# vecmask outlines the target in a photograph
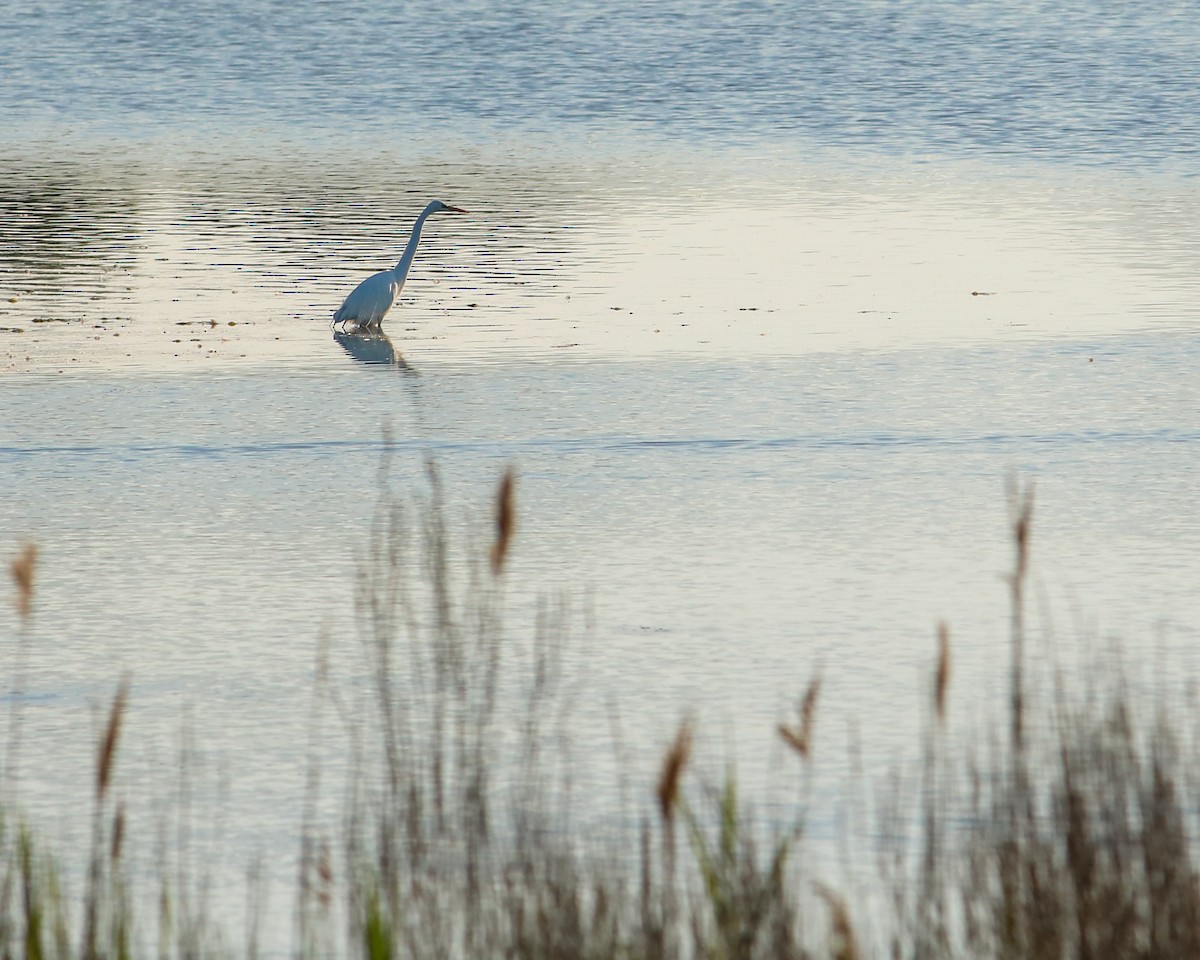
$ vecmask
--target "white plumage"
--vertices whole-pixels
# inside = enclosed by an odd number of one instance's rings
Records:
[[[409,241],[397,266],[391,270],[380,271],[363,280],[345,299],[333,316],[333,322],[338,325],[346,332],[377,329],[384,317],[396,302],[403,287],[419,244],[422,227],[429,216],[441,212],[466,213],[467,211],[435,199],[428,204],[414,224]]]

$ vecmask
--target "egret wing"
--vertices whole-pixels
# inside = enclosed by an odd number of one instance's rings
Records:
[[[336,322],[374,323],[382,319],[394,303],[399,290],[393,271],[382,271],[371,276],[360,283],[345,299],[332,318]]]

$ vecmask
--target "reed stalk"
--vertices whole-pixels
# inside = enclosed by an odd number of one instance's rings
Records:
[[[574,713],[581,694],[573,602],[563,595],[540,601],[531,630],[514,630],[510,607],[519,509],[514,471],[506,470],[496,486],[491,527],[472,537],[451,513],[438,468],[429,462],[420,498],[399,499],[386,487],[360,559],[355,591],[358,666],[340,678],[329,667],[341,638],[323,634],[318,643],[296,880],[293,956],[298,958],[608,960],[850,960],[887,953],[906,960],[1103,960],[1200,956],[1200,867],[1196,851],[1200,805],[1189,713],[1160,701],[1147,715],[1119,663],[1099,664],[1091,674],[1069,675],[1032,641],[1026,608],[1032,573],[1033,487],[1010,483],[1009,670],[998,686],[1005,706],[977,738],[958,737],[956,664],[967,641],[938,623],[914,757],[884,788],[877,842],[882,865],[876,899],[859,899],[831,877],[814,875],[803,859],[808,801],[765,819],[730,756],[716,783],[704,779],[703,715],[689,714],[663,750],[655,770],[621,770],[635,797],[604,842],[580,827],[573,751]],[[14,785],[0,810],[0,958],[234,957],[191,860],[190,728],[186,729],[178,831],[160,830],[162,880],[156,904],[139,903],[129,852],[146,838],[129,813],[117,761],[130,712],[131,679],[124,677],[99,725],[90,793],[91,834],[74,898],[63,891],[61,862],[20,820]],[[790,718],[767,730],[809,797],[818,760],[817,726],[827,712],[820,675],[810,677]],[[335,722],[346,732],[350,771],[338,829],[317,826],[327,778],[316,761],[318,741]],[[20,631],[31,630],[37,553],[26,548],[11,565]],[[278,951],[260,940],[254,880],[242,956]],[[17,774],[19,709],[15,700],[9,719],[6,777]],[[158,939],[150,948],[138,920],[158,915]],[[1041,664],[1053,678],[1049,703],[1038,696]]]

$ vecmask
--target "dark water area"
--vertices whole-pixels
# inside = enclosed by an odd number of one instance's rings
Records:
[[[870,2],[811,4],[765,0],[711,6],[668,0],[645,3],[337,3],[217,3],[195,14],[118,0],[82,5],[67,2],[11,4],[0,30],[0,62],[7,64],[0,122],[20,138],[44,133],[206,141],[231,135],[267,148],[272,137],[364,153],[385,145],[434,150],[442,137],[482,143],[533,136],[591,151],[647,135],[688,147],[746,145],[808,155],[853,150],[908,157],[938,156],[1047,161],[1081,166],[1166,167],[1194,172],[1200,129],[1200,66],[1195,55],[1197,10],[1193,3],[1102,4],[1083,0],[1061,4]]]

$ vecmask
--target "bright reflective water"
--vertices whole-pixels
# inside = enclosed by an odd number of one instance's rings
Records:
[[[1168,655],[1184,681],[1196,664],[1200,391],[1194,389],[1200,214],[1196,193],[1198,7],[1194,4],[575,4],[323,5],[313,3],[213,5],[194,18],[113,0],[88,6],[11,3],[0,26],[0,396],[1,543],[33,538],[43,549],[26,710],[24,795],[49,828],[75,843],[88,825],[63,816],[88,782],[94,708],[128,669],[135,683],[123,771],[133,804],[171,794],[185,712],[215,788],[196,819],[225,810],[215,871],[238,877],[252,849],[268,849],[284,915],[307,753],[338,761],[341,738],[308,739],[316,643],[323,631],[348,663],[355,649],[351,579],[372,511],[387,427],[395,485],[420,491],[426,455],[441,463],[452,517],[483,517],[500,470],[519,469],[521,528],[512,567],[514,632],[530,622],[539,590],[588,594],[596,623],[584,650],[593,730],[608,731],[605,705],[616,696],[639,748],[656,753],[685,709],[700,708],[718,752],[726,729],[750,767],[815,668],[824,674],[823,733],[839,745],[853,728],[876,769],[913,748],[939,619],[954,636],[954,709],[969,716],[1004,696],[1008,543],[1004,481],[1014,470],[1036,482],[1037,621],[1069,661],[1110,636]],[[413,216],[435,195],[472,211],[431,221],[400,305],[375,339],[335,337],[328,317],[357,280],[397,260]],[[0,634],[13,657],[16,619],[5,606]]]

